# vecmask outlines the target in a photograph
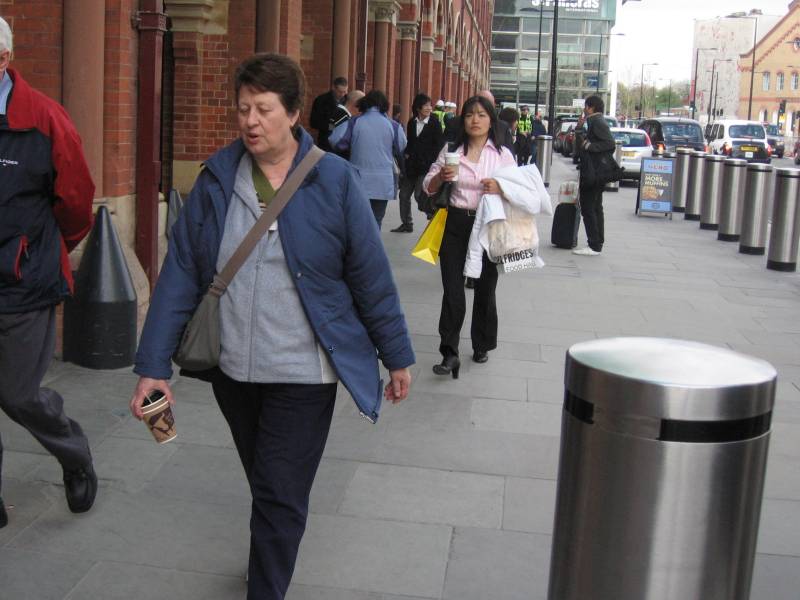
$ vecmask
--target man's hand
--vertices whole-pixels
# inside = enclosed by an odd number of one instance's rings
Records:
[[[384,395],[385,399],[393,404],[396,404],[407,398],[411,381],[411,376],[408,368],[403,368],[390,371],[390,381],[385,387]]]
[[[130,410],[132,415],[139,420],[143,418],[142,411],[142,406],[146,395],[155,390],[160,390],[166,397],[171,406],[174,404],[174,397],[168,384],[167,380],[163,380],[141,377],[138,382],[129,404]]]

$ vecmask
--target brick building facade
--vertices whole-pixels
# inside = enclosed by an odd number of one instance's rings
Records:
[[[236,136],[232,73],[239,62],[256,51],[278,51],[299,60],[308,78],[305,123],[314,97],[328,89],[333,76],[346,76],[353,87],[384,89],[390,101],[400,103],[407,119],[413,95],[419,90],[459,104],[477,90],[488,87],[492,0],[167,0],[0,0],[0,14],[10,23],[15,36],[13,64],[33,86],[65,105],[81,134],[97,189],[95,203],[110,206],[142,299],[156,274],[159,245],[163,255],[166,208],[162,198],[173,188],[187,194],[203,160]]]

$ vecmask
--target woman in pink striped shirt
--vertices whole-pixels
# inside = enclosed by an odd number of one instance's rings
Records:
[[[434,373],[458,378],[460,365],[458,345],[466,310],[463,270],[466,258],[469,239],[481,195],[488,193],[501,194],[500,188],[492,176],[495,171],[506,166],[516,166],[516,162],[510,151],[501,145],[496,133],[497,118],[493,104],[483,96],[473,96],[465,102],[461,112],[459,133],[456,144],[460,159],[458,167],[445,167],[446,145],[424,179],[423,187],[428,194],[435,194],[444,182],[454,182],[439,258],[444,292],[439,322],[441,363],[433,367]],[[483,363],[488,360],[488,351],[496,348],[498,323],[495,293],[498,276],[496,265],[484,253],[481,277],[475,281],[471,331],[474,362]]]

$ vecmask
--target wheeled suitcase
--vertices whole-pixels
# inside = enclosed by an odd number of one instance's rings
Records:
[[[571,249],[577,246],[579,228],[580,226],[580,213],[579,204],[567,203],[557,204],[554,214],[551,233],[551,243],[558,248]]]

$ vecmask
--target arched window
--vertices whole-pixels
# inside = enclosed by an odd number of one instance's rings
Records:
[[[800,86],[800,76],[797,72],[793,72],[791,78],[791,89],[797,91]]]
[[[762,90],[765,91],[769,91],[770,87],[770,72],[766,71],[762,73]]]
[[[784,73],[781,72],[776,75],[776,90],[781,92],[784,88],[785,79],[784,78]]]

